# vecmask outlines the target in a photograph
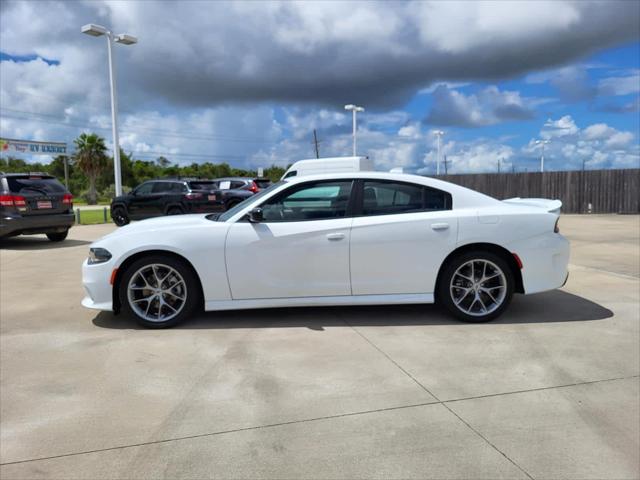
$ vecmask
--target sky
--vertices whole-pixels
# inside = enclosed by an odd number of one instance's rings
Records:
[[[97,132],[112,147],[106,40],[81,34],[80,26],[93,22],[139,38],[133,46],[115,45],[121,147],[138,159],[153,160],[162,155],[179,164],[225,161],[239,168],[289,164],[297,160],[314,157],[313,130],[317,131],[321,156],[346,156],[352,152],[351,115],[342,108],[349,102],[366,107],[358,116],[358,154],[370,156],[380,170],[402,167],[408,172],[434,174],[437,160],[436,131],[443,130],[442,153],[450,173],[539,170],[541,141],[545,139],[545,170],[640,168],[640,2],[636,0],[459,2],[455,1],[389,2],[322,2],[92,1],[62,2],[1,0],[0,5],[0,135],[4,138],[72,143],[83,130]],[[49,156],[28,157],[28,161],[50,161]]]

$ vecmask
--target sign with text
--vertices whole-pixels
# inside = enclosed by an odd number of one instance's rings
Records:
[[[24,140],[20,140],[0,138],[0,152],[4,153],[9,152],[16,152],[30,154],[53,155],[66,155],[67,151],[67,144],[60,142],[44,142]]]

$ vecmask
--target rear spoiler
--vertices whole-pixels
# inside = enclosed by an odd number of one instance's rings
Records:
[[[523,198],[518,197],[514,198],[503,200],[504,203],[519,205],[524,205],[538,207],[543,209],[551,213],[560,214],[562,203],[560,200],[553,200],[538,198]]]

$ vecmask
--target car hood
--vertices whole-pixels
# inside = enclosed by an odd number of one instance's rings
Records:
[[[165,232],[169,230],[173,232],[177,232],[181,230],[188,230],[206,227],[225,226],[224,222],[217,222],[207,219],[207,214],[191,214],[187,215],[176,215],[153,218],[135,222],[120,228],[102,238],[107,239],[112,239],[124,236],[143,233],[151,239],[155,232]]]

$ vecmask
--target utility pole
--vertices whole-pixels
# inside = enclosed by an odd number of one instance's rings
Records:
[[[448,156],[444,155],[444,165],[445,175],[449,174],[448,173],[448,162],[447,157]]]
[[[538,140],[534,143],[537,145],[541,145],[542,147],[542,151],[540,161],[540,172],[544,172],[544,161],[545,145],[549,144],[551,140]]]
[[[436,175],[440,175],[440,166],[441,142],[441,138],[443,134],[444,136],[444,132],[440,130],[437,130],[433,132],[436,135],[437,139],[437,149],[436,170]]]
[[[357,156],[356,137],[357,127],[356,118],[357,112],[364,112],[364,107],[358,106],[351,104],[345,105],[345,110],[352,112],[352,126],[353,148],[353,157]]]
[[[63,157],[64,172],[65,182],[65,186],[68,191],[69,189],[69,181],[68,162],[68,158],[65,154]]]
[[[498,174],[502,173],[501,172],[501,163],[502,159],[500,158],[498,158]]]
[[[316,158],[318,159],[320,158],[319,151],[319,142],[317,138],[316,128],[313,131],[313,140],[315,151]]]

